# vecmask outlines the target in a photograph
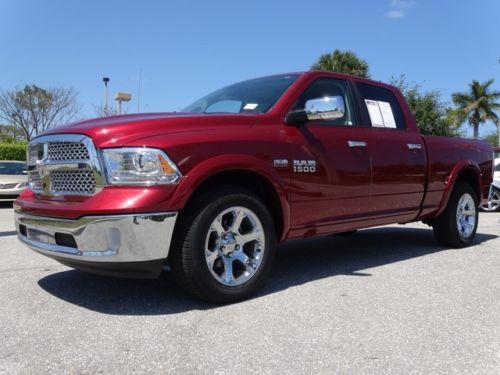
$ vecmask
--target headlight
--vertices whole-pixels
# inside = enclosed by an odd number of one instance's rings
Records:
[[[174,163],[171,160],[162,150],[149,148],[117,148],[115,149],[104,149],[102,153],[105,164],[108,183],[115,185],[148,185],[170,184],[174,183],[182,176]]]

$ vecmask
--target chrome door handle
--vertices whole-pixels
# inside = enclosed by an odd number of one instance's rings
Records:
[[[357,147],[365,147],[367,146],[367,142],[363,141],[348,141],[349,148],[350,147],[352,148]]]
[[[407,145],[408,149],[413,150],[417,150],[418,148],[418,150],[422,149],[422,144],[418,144],[408,143]]]

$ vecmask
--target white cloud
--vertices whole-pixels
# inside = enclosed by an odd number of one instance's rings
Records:
[[[415,6],[417,1],[413,0],[391,0],[390,6],[390,10],[387,12],[387,16],[392,19],[400,19],[404,18],[407,14],[409,9]]]
[[[387,13],[387,14],[389,18],[395,19],[399,19],[404,18],[406,14],[404,11],[400,10],[392,10]]]

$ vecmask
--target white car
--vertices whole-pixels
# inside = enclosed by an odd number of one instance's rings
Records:
[[[500,157],[495,159],[495,168],[494,173],[491,193],[488,202],[480,206],[485,211],[490,211],[488,212],[497,211],[500,209]]]
[[[27,177],[26,163],[21,161],[2,161],[0,163],[0,202],[5,201],[14,201],[27,186],[28,182]]]

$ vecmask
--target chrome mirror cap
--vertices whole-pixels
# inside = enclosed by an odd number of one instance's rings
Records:
[[[326,96],[324,97],[311,99],[306,101],[305,106],[305,110],[307,117],[309,121],[316,120],[332,120],[339,119],[345,116],[345,104],[344,100],[342,96]]]

